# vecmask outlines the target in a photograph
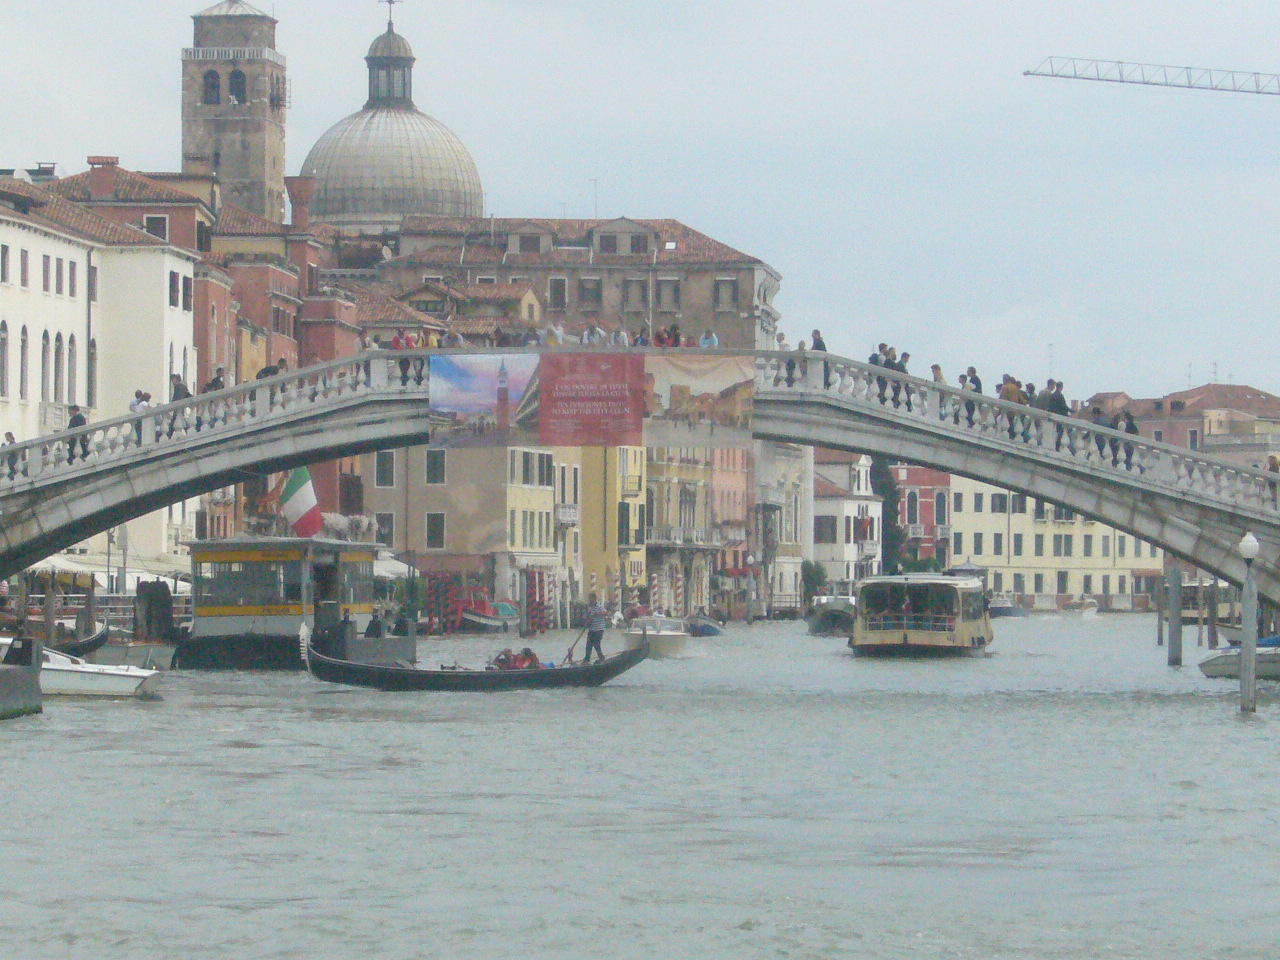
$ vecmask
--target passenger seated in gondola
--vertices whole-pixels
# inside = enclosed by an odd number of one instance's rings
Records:
[[[379,639],[385,637],[385,626],[379,614],[375,611],[366,629],[364,636],[371,639]]]
[[[413,635],[413,631],[407,616],[402,612],[396,620],[392,630],[393,636],[402,637]]]
[[[541,665],[537,656],[529,647],[525,647],[520,653],[515,656],[513,664],[513,669],[528,669],[537,668]]]
[[[502,670],[515,669],[515,655],[511,649],[509,648],[503,650],[494,657],[491,662],[493,668]]]

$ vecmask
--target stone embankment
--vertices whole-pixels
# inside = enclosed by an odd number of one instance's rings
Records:
[[[42,712],[42,700],[39,682],[39,672],[28,665],[0,664],[0,721]],[[15,650],[9,660],[22,659],[21,655]]]

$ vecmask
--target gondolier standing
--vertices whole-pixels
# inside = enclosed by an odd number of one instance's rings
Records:
[[[584,662],[589,662],[593,648],[599,659],[604,660],[601,644],[604,632],[608,627],[610,619],[609,611],[599,603],[597,594],[592,592],[589,596],[589,607],[587,613],[587,625],[588,629],[586,651],[584,657]]]

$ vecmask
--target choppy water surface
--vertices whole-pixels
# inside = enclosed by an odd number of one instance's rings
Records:
[[[601,690],[476,695],[382,694],[323,685],[302,675],[170,674],[161,704],[48,701],[45,716],[0,725],[0,777],[6,806],[0,836],[0,956],[38,958],[327,958],[331,957],[684,958],[1274,957],[1279,940],[1278,688],[1264,685],[1257,720],[1240,720],[1231,683],[1200,677],[1193,631],[1184,670],[1168,669],[1146,616],[1000,621],[994,653],[984,660],[895,662],[852,659],[836,640],[805,637],[802,625],[758,625],[703,643],[704,656],[645,664]],[[486,640],[423,644],[429,660],[480,659],[499,645]],[[547,656],[564,654],[559,637],[537,647]]]

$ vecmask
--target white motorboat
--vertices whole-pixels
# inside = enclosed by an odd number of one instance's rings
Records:
[[[80,658],[44,648],[40,680],[41,691],[44,696],[71,696],[121,698],[133,697],[146,698],[155,696],[161,677],[161,671],[131,666],[92,664]],[[8,641],[0,641],[7,650]]]
[[[683,620],[657,615],[632,618],[624,635],[624,648],[629,649],[638,649],[647,638],[650,647],[649,659],[657,659],[678,656],[686,652],[690,635]]]
[[[1198,664],[1205,677],[1218,678],[1239,679],[1240,669],[1240,648],[1233,648],[1227,651],[1212,656]],[[1280,680],[1280,648],[1272,647],[1259,647],[1256,652],[1256,678],[1260,680]]]

